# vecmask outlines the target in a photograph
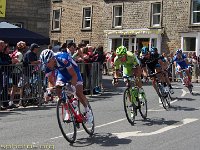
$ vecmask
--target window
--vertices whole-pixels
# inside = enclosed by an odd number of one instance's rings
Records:
[[[58,10],[53,10],[53,14],[52,23],[52,30],[55,31],[59,31],[60,30],[60,26],[61,14],[61,9],[56,9]]]
[[[157,27],[161,26],[161,3],[152,3],[151,6],[151,15],[152,13],[151,20],[151,26],[153,27]]]
[[[23,23],[12,23],[12,24],[21,28],[23,28]]]
[[[192,0],[192,20],[191,18],[192,22],[191,20],[192,24],[200,24],[200,0]]]
[[[116,6],[114,6],[113,9],[113,26],[114,28],[121,27],[122,27],[122,6],[120,5]]]
[[[112,45],[111,49],[115,51],[116,51],[117,48],[122,45],[122,39],[120,38],[115,38],[117,39],[112,39]]]
[[[83,40],[80,42],[86,44],[84,45],[90,44],[90,41],[88,40]]]
[[[74,39],[67,39],[66,42],[68,44],[74,42]]]
[[[91,12],[92,8],[90,7],[86,7],[84,8],[83,9],[83,17],[82,28],[85,29],[91,29],[91,18],[92,10]]]
[[[196,47],[195,49],[196,45],[196,37],[183,37],[183,50],[186,51],[195,51]]]

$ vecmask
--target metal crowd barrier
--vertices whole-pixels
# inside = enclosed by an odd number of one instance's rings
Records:
[[[41,105],[43,102],[44,92],[46,91],[47,83],[44,72],[36,65],[32,65],[24,66],[23,64],[19,64],[17,65],[0,65],[0,106],[8,106],[8,102],[11,100],[14,102],[20,102],[23,106],[30,105],[27,103],[31,103],[31,105]],[[84,91],[88,91],[88,94],[93,95],[93,92],[96,87],[100,87],[101,85],[102,73],[101,75],[100,63],[95,62],[93,63],[79,63],[78,65],[80,69],[84,84]]]

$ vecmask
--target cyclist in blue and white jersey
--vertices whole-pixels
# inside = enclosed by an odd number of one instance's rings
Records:
[[[184,54],[183,54],[181,49],[178,49],[176,52],[176,54],[173,59],[173,61],[176,67],[176,71],[177,71],[181,78],[183,78],[183,75],[181,71],[182,69],[186,69],[186,73],[191,84],[191,77],[188,65],[186,62],[187,56]]]
[[[51,72],[55,70],[56,72],[56,86],[58,87],[64,84],[64,83],[71,82],[71,90],[77,93],[76,94],[76,95],[85,108],[86,113],[86,117],[89,123],[93,121],[93,116],[91,111],[89,107],[89,103],[86,97],[83,93],[83,81],[77,64],[69,54],[65,52],[61,52],[56,54],[54,54],[52,50],[46,49],[47,50],[43,50],[40,56],[40,57],[42,64],[44,64],[46,68],[46,73],[48,77],[51,73]],[[59,98],[61,98],[61,88],[57,88],[57,91],[56,89]]]

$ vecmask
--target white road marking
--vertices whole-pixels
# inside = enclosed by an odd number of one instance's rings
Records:
[[[183,92],[181,96],[182,97],[184,97],[187,93],[183,88],[182,91]]]
[[[126,118],[124,118],[111,122],[97,126],[95,126],[95,129],[98,128],[112,124],[126,120]],[[64,137],[61,135],[59,136],[48,139],[44,141],[41,141],[44,142],[45,142],[56,139]],[[40,141],[39,143],[39,141],[37,142],[32,142],[32,144],[38,144],[42,142]],[[76,132],[79,133],[84,131],[86,130],[81,130],[79,131]],[[69,135],[73,133],[68,133],[70,134],[66,134]]]
[[[167,126],[158,130],[157,130],[153,132],[147,133],[143,133],[140,131],[127,132],[117,133],[113,133],[111,134],[116,135],[120,140],[121,138],[134,137],[149,136],[163,133],[164,132],[168,131],[172,129],[174,129],[180,127],[189,123],[191,123],[198,120],[199,119],[193,118],[187,118],[182,120],[182,124],[178,125],[173,125]]]

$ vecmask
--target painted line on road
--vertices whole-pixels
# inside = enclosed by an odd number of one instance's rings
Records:
[[[149,136],[163,133],[170,130],[177,128],[190,123],[194,122],[198,120],[197,118],[186,118],[182,120],[182,124],[176,125],[170,125],[162,128],[158,130],[152,132],[142,133],[142,131],[125,132],[119,133],[111,133],[116,136],[120,139],[130,137],[134,137]]]
[[[95,126],[95,129],[98,128],[106,126],[112,124],[126,120],[126,118],[124,118],[111,122],[107,123],[97,126]],[[44,141],[41,142],[44,142],[45,142],[56,139],[64,137],[61,135],[59,136],[48,139]],[[37,142],[32,142],[32,144],[39,144],[40,142],[39,141]],[[81,130],[79,131],[76,132],[79,133],[84,131],[86,130]],[[73,133],[68,133],[70,134],[66,134],[69,135]]]

